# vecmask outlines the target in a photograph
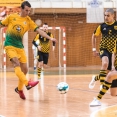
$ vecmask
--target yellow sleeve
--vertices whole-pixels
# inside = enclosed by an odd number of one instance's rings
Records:
[[[1,24],[5,26],[7,26],[9,24],[9,20],[11,15],[8,15],[5,19],[1,21]]]
[[[30,29],[36,31],[36,30],[38,27],[34,22],[34,21],[29,18],[30,24]]]
[[[39,35],[38,33],[34,39],[35,43],[38,39],[39,41]]]
[[[94,35],[99,36],[101,33],[101,27],[100,24],[94,32]]]
[[[54,37],[52,33],[50,36],[52,39]]]

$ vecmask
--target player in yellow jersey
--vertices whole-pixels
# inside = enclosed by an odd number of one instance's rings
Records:
[[[90,104],[90,106],[93,106],[91,107],[96,106],[101,106],[101,102],[100,101],[105,94],[108,90],[110,87],[110,92],[111,96],[117,96],[117,62],[116,64],[117,60],[117,56],[116,58],[117,54],[117,44],[114,49],[114,51],[112,55],[112,71],[111,71],[108,73],[106,78],[102,86],[102,88],[97,96]]]
[[[45,38],[41,35],[37,34],[36,38],[34,39],[32,43],[38,48],[38,57],[39,55],[38,63],[39,61],[38,65],[38,69],[37,70],[38,74],[38,78],[40,78],[43,65],[46,69],[46,67],[48,62],[50,47],[50,43],[48,38]],[[45,23],[43,25],[43,31],[47,33],[47,35],[48,35],[53,38],[53,36],[51,32],[48,32],[48,25],[49,24]],[[53,42],[53,52],[55,48],[55,42]],[[38,39],[40,43],[39,44],[38,46],[36,43],[36,42]]]
[[[3,20],[0,22],[1,26],[7,26],[6,37],[5,43],[4,44],[6,52],[8,56],[14,67],[14,70],[17,77],[19,78],[18,87],[15,88],[15,91],[19,94],[20,98],[25,99],[27,99],[26,98],[23,92],[23,86],[25,85],[28,91],[30,89],[39,83],[39,81],[29,81],[26,79],[27,67],[27,62],[26,55],[24,49],[24,47],[22,43],[23,41],[22,39],[24,34],[29,30],[33,30],[35,31],[44,37],[47,38],[52,41],[56,41],[56,39],[52,38],[45,33],[45,32],[40,30],[37,25],[33,22],[29,16],[28,16],[31,11],[31,4],[27,1],[23,1],[21,5],[21,13],[19,14],[15,13],[8,16]]]
[[[95,56],[99,56],[100,53],[101,62],[102,60],[102,65],[100,70],[100,74],[96,76],[93,76],[91,81],[89,85],[90,90],[91,89],[94,87],[95,83],[95,81],[101,80],[100,81],[101,85],[101,87],[103,83],[107,74],[111,69],[111,58],[113,50],[115,43],[115,42],[117,39],[117,21],[115,21],[114,16],[114,10],[112,9],[107,9],[105,12],[104,16],[105,20],[105,22],[99,25],[95,31],[92,36],[92,45],[93,49],[92,47],[93,55]],[[101,39],[102,37],[100,44],[100,48],[99,46],[100,51],[98,54],[98,51],[96,49],[96,38],[100,35],[101,35]]]

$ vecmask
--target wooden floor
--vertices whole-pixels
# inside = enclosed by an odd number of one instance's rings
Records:
[[[95,88],[91,91],[88,87],[88,85],[91,79],[92,75],[97,74],[99,71],[99,67],[92,66],[94,67],[87,67],[69,68],[65,69],[67,70],[56,68],[51,68],[44,70],[41,76],[40,83],[35,87],[28,91],[27,91],[25,87],[24,88],[24,92],[26,96],[26,100],[24,100],[20,99],[18,94],[14,91],[15,87],[17,87],[17,83],[18,79],[15,75],[12,69],[10,69],[6,71],[1,70],[0,73],[0,117],[117,117],[117,99],[116,97],[112,97],[107,93],[103,98],[101,101],[102,102],[102,106],[96,107],[89,107],[89,104],[98,93],[99,91],[99,82],[97,82]],[[58,83],[64,81],[68,83],[70,88],[67,94],[61,94],[58,92],[56,87]],[[31,78],[35,80],[37,80],[37,74],[32,70],[34,69],[30,69],[27,78]]]

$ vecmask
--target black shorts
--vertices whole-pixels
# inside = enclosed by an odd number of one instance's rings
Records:
[[[117,86],[117,79],[113,80],[112,83],[111,88],[116,88]]]
[[[38,51],[39,59],[38,60],[39,62],[43,61],[43,64],[47,64],[48,63],[49,53],[44,53],[40,51]]]
[[[104,49],[100,49],[100,58],[104,57],[102,56],[107,56],[109,60],[109,62],[107,70],[111,70],[112,62],[111,60],[112,56],[112,52],[111,54],[108,50]]]

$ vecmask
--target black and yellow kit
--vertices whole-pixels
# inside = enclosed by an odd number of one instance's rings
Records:
[[[106,69],[111,70],[111,65],[112,67],[111,62],[112,52],[114,51],[115,43],[117,39],[117,21],[115,21],[111,24],[105,23],[100,24],[94,32],[95,33],[93,34],[97,36],[101,34],[101,41],[99,47],[100,51],[100,55],[101,59],[103,56],[107,56],[109,60],[108,68]]]
[[[117,40],[117,21],[115,21],[111,24],[103,23],[100,25],[98,27],[95,31],[94,34],[95,35],[97,36],[101,34],[102,36],[100,44],[100,48],[99,46],[100,50],[102,49],[106,49],[111,53],[112,53],[115,45],[115,41]]]
[[[50,40],[41,36],[42,35],[37,34],[35,38],[32,43],[37,47],[38,45],[37,46],[36,42],[39,38],[39,43],[40,41],[39,46],[41,46],[41,51],[38,50],[38,54],[39,58],[38,61],[41,62],[42,60],[45,65],[46,63],[47,65],[49,56],[50,46],[50,41],[49,43]],[[52,33],[48,32],[46,32],[48,36],[49,35],[52,39],[53,37]],[[55,46],[55,42],[53,42],[53,46]]]
[[[41,52],[45,53],[49,53],[50,48],[50,44],[49,39],[47,39],[38,34],[37,34],[35,38],[32,43],[37,47],[38,45],[37,46],[36,42],[39,38],[39,43],[40,41],[39,46],[41,46]],[[53,37],[52,33],[48,32],[46,32],[47,34],[48,35],[53,38]],[[55,42],[53,42],[53,46],[55,46]]]

